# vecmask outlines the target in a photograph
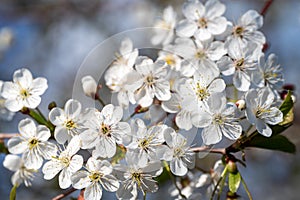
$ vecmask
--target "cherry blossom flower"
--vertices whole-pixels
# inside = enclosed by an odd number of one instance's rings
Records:
[[[37,78],[33,79],[31,72],[27,69],[23,68],[14,72],[13,78],[13,82],[4,82],[2,92],[2,97],[6,99],[5,104],[6,108],[13,112],[16,112],[20,110],[24,107],[32,108],[36,108],[40,104],[41,100],[40,96],[44,93],[48,86],[46,78]]]
[[[42,125],[36,126],[32,119],[27,118],[20,121],[19,125],[19,129],[20,135],[13,137],[9,140],[7,145],[9,152],[15,154],[23,154],[22,157],[25,167],[31,169],[39,169],[43,163],[43,159],[51,159],[51,156],[55,155],[57,150],[56,145],[52,143],[47,141],[50,138],[51,134],[49,130],[46,126]]]
[[[72,181],[72,186],[77,189],[83,189],[85,188],[84,194],[84,198],[87,200],[100,200],[102,196],[102,187],[106,190],[112,192],[113,192],[117,191],[119,187],[119,183],[117,179],[111,174],[113,170],[113,169],[110,163],[106,160],[96,160],[95,158],[91,157],[90,157],[87,162],[86,167],[87,171],[85,170],[81,170],[72,175],[71,179]]]
[[[196,113],[193,118],[195,126],[203,128],[201,130],[203,141],[206,145],[216,144],[221,141],[223,135],[227,137],[228,139],[235,140],[239,138],[242,132],[242,128],[235,117],[236,107],[234,104],[227,104],[225,95],[221,93],[216,94],[212,94],[211,99],[210,97],[207,103],[209,105],[203,109],[206,111]]]
[[[124,122],[120,122],[123,116],[123,112],[122,108],[118,106],[116,107],[111,104],[104,106],[101,112],[94,110],[88,113],[86,117],[89,118],[85,123],[84,127],[87,129],[80,134],[82,142],[82,149],[90,149],[95,148],[92,153],[94,157],[110,158],[114,156],[116,152],[116,144],[122,144],[122,137],[130,133],[130,127],[128,123]]]
[[[71,141],[69,140],[74,136],[79,134],[80,133],[80,129],[83,127],[82,122],[80,118],[81,110],[81,103],[75,100],[71,99],[67,101],[65,105],[64,110],[60,108],[57,107],[52,109],[49,114],[49,120],[56,126],[55,129],[54,136],[56,140],[59,144],[63,144],[67,141]]]
[[[94,78],[91,76],[85,76],[81,79],[83,90],[85,95],[90,97],[95,98],[96,92],[97,94],[98,86],[98,85]]]
[[[70,142],[65,150],[59,152],[59,154],[54,155],[51,160],[45,163],[42,169],[42,171],[44,175],[44,179],[48,180],[53,179],[59,172],[59,184],[60,188],[64,189],[68,188],[71,184],[71,176],[77,171],[82,168],[83,163],[83,159],[81,155],[76,155],[80,148],[81,142],[79,136],[74,136]]]
[[[166,128],[164,132],[164,137],[169,149],[162,154],[164,155],[161,156],[163,160],[170,161],[170,166],[171,172],[175,175],[179,176],[183,176],[188,172],[188,168],[193,168],[195,163],[195,159],[194,152],[190,151],[190,147],[187,142],[187,140],[184,136],[180,134],[175,132],[172,128]]]
[[[3,162],[4,167],[10,170],[11,171],[15,172],[11,178],[11,180],[12,184],[18,186],[22,183],[24,182],[25,186],[27,187],[31,186],[31,182],[32,182],[34,177],[34,173],[38,171],[37,170],[25,168],[22,158],[16,155],[14,155],[10,154],[6,156]]]
[[[127,164],[118,164],[114,167],[116,176],[121,182],[120,188],[117,192],[117,197],[120,199],[136,199],[138,192],[138,187],[143,193],[150,192],[152,193],[157,191],[158,187],[156,181],[152,178],[159,176],[162,172],[161,161],[151,162],[144,162],[144,160],[139,160],[137,154],[133,152],[127,152],[125,158]]]
[[[249,42],[254,43],[256,43],[261,49],[263,45],[264,45],[266,41],[265,37],[262,32],[258,31],[263,25],[263,16],[260,15],[257,11],[253,10],[249,10],[241,16],[238,20],[236,25],[230,25],[231,30],[231,35],[228,36],[226,40],[226,46],[230,47],[232,43],[236,43],[236,42],[240,44],[240,46],[245,47],[247,46]]]
[[[264,136],[269,138],[272,134],[272,129],[268,126],[270,125],[274,125],[280,123],[283,119],[283,115],[281,111],[276,107],[273,107],[272,105],[274,101],[274,93],[267,87],[264,88],[255,90],[256,89],[252,89],[248,91],[245,95],[246,107],[246,114],[247,118],[251,124],[255,125],[258,132]]]
[[[131,88],[135,88],[135,98],[139,104],[143,107],[149,107],[152,103],[155,96],[159,100],[164,101],[169,100],[171,97],[170,89],[170,85],[169,81],[165,79],[168,72],[166,67],[165,62],[160,61],[154,62],[150,59],[146,57],[140,57],[136,64],[136,74],[139,78],[139,80],[131,83]]]
[[[222,16],[224,13],[226,8],[224,4],[220,3],[220,1],[216,0],[209,0],[203,5],[200,1],[196,0],[194,1],[190,1],[186,2],[183,6],[182,12],[187,19],[180,21],[176,28],[176,32],[178,36],[183,37],[189,37],[193,36],[202,41],[207,40],[212,38],[212,36],[221,34],[225,31],[227,26],[227,22],[226,18]]]
[[[280,65],[278,63],[277,56],[274,54],[270,54],[266,61],[263,53],[259,58],[258,63],[258,68],[256,69],[252,75],[253,82],[260,88],[268,86],[272,91],[277,90],[281,88],[283,84],[283,78],[282,69]]]

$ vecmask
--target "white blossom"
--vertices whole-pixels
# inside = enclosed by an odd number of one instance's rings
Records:
[[[15,113],[8,110],[5,106],[5,100],[2,96],[2,93],[3,81],[0,80],[0,119],[3,120],[7,121],[11,121]]]
[[[67,101],[65,105],[64,110],[60,108],[57,107],[52,109],[49,114],[49,120],[56,126],[55,129],[54,136],[56,140],[59,144],[63,144],[67,141],[71,141],[69,140],[74,136],[79,134],[82,127],[82,122],[80,118],[81,110],[81,104],[77,100],[71,99]]]
[[[65,150],[61,151],[57,154],[53,156],[51,160],[45,163],[42,169],[42,171],[44,175],[44,179],[48,180],[53,179],[59,172],[59,184],[60,188],[64,189],[68,188],[71,184],[71,176],[77,171],[82,168],[83,162],[83,157],[80,155],[75,154],[79,151],[81,143],[79,136],[74,136],[68,145]]]
[[[154,62],[152,60],[146,57],[140,57],[138,62],[136,64],[136,75],[140,78],[136,81],[131,83],[131,88],[134,88],[135,99],[136,99],[138,104],[139,104],[143,107],[149,107],[152,103],[155,96],[159,100],[164,101],[169,100],[171,97],[170,89],[170,85],[169,81],[165,79],[168,72],[166,67],[165,62],[161,61]]]
[[[89,200],[100,200],[102,196],[102,187],[106,190],[112,192],[113,192],[117,191],[119,187],[119,183],[117,179],[111,174],[113,170],[113,169],[110,163],[106,160],[98,160],[92,157],[90,157],[87,162],[86,167],[87,170],[81,170],[72,175],[71,179],[72,181],[72,186],[77,189],[84,189],[85,187],[84,195],[84,199]]]
[[[27,187],[31,186],[31,181],[32,181],[34,177],[34,173],[38,171],[37,170],[25,168],[22,158],[16,155],[14,155],[10,154],[6,156],[3,162],[3,166],[11,171],[15,172],[11,178],[11,181],[13,185],[17,185],[18,186],[22,183],[24,182],[25,186]]]
[[[176,32],[178,36],[183,37],[189,37],[193,36],[202,41],[210,39],[215,35],[221,34],[225,31],[227,26],[227,22],[226,18],[222,16],[224,13],[226,8],[224,4],[220,3],[220,1],[216,0],[209,0],[203,5],[200,1],[197,0],[193,1],[189,1],[184,4],[182,9],[183,13],[186,18],[185,20],[180,21],[176,28]]]
[[[269,138],[272,134],[272,129],[268,126],[270,125],[274,125],[280,123],[283,119],[283,115],[281,111],[276,107],[273,107],[272,105],[274,101],[274,95],[272,91],[267,87],[258,90],[252,89],[247,92],[245,96],[246,106],[246,114],[247,118],[251,124],[255,125],[258,132],[264,136]]]
[[[162,159],[170,162],[170,166],[171,172],[175,175],[179,176],[183,176],[188,172],[188,168],[193,168],[195,164],[195,159],[194,152],[190,151],[190,147],[188,143],[187,144],[187,139],[182,135],[178,133],[177,133],[171,128],[166,128],[164,132],[164,137],[169,149],[162,154]]]
[[[51,134],[48,128],[43,125],[36,126],[32,119],[27,118],[20,121],[19,126],[18,125],[20,135],[11,138],[8,142],[7,146],[10,153],[17,154],[23,154],[22,157],[25,167],[31,169],[39,169],[42,165],[44,159],[51,159],[51,156],[55,155],[57,150],[56,146],[53,143],[46,141],[50,138]]]
[[[5,103],[6,108],[13,112],[16,112],[20,110],[24,107],[32,108],[36,108],[40,104],[41,100],[40,96],[44,93],[48,86],[46,78],[37,78],[33,79],[31,72],[27,69],[23,68],[18,70],[14,72],[13,78],[13,82],[6,82],[3,84],[2,95],[6,100]]]
[[[259,58],[258,63],[258,68],[254,72],[252,75],[253,82],[260,88],[264,87],[268,87],[273,90],[277,90],[281,88],[283,84],[283,78],[282,69],[280,65],[278,63],[277,56],[274,54],[270,54],[266,61],[263,53]]]
[[[242,128],[235,117],[236,105],[227,103],[225,95],[220,93],[218,94],[212,94],[211,98],[209,98],[208,102],[208,106],[204,108],[204,111],[196,113],[196,116],[193,117],[194,123],[196,127],[202,127],[201,131],[203,140],[203,142],[207,145],[215,144],[221,141],[223,135],[227,137],[228,139],[235,140],[239,138],[242,132]]]
[[[130,133],[130,128],[129,124],[125,122],[120,122],[123,116],[123,112],[122,108],[118,106],[116,107],[111,104],[104,106],[101,112],[96,110],[92,110],[87,116],[89,119],[85,122],[84,127],[87,129],[80,134],[82,142],[82,149],[90,149],[95,148],[92,153],[94,157],[110,158],[114,156],[116,152],[116,144],[122,144],[122,137]]]
[[[157,182],[152,178],[159,176],[162,172],[161,161],[149,162],[144,162],[143,160],[139,160],[137,154],[133,152],[127,152],[125,158],[127,164],[118,164],[114,167],[117,178],[122,181],[119,189],[117,192],[117,199],[128,199],[132,200],[137,198],[138,188],[144,193],[149,192],[153,193],[157,191],[158,187]]]
[[[247,46],[249,42],[254,43],[256,43],[261,49],[263,45],[264,45],[266,41],[265,37],[262,32],[258,31],[263,25],[263,18],[257,11],[253,10],[249,10],[241,16],[238,20],[236,25],[231,25],[232,30],[231,35],[228,36],[226,40],[226,46],[231,46],[233,42],[234,43],[238,43],[243,47],[247,47]]]

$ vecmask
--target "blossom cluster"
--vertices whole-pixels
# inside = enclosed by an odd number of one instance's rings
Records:
[[[260,29],[263,24],[263,18],[257,11],[249,10],[233,23],[224,16],[226,6],[217,0],[209,0],[204,3],[197,0],[185,2],[182,7],[183,19],[178,19],[177,14],[170,5],[164,10],[162,18],[156,21],[152,42],[160,47],[156,60],[140,54],[130,38],[125,38],[121,43],[118,55],[106,71],[104,76],[105,84],[112,92],[117,94],[118,105],[108,104],[101,109],[91,108],[83,109],[81,103],[74,99],[68,99],[63,108],[53,107],[44,121],[38,121],[38,126],[30,117],[20,121],[18,135],[8,140],[7,146],[10,153],[4,160],[4,166],[15,173],[12,177],[12,185],[19,185],[24,182],[29,187],[36,172],[42,171],[44,179],[49,180],[57,176],[60,189],[72,187],[76,189],[84,189],[84,198],[88,200],[101,199],[103,190],[116,193],[117,199],[137,199],[140,190],[143,194],[155,192],[159,189],[155,178],[161,175],[164,167],[169,169],[171,173],[177,176],[187,176],[194,180],[181,191],[195,200],[199,197],[192,190],[206,185],[211,193],[221,172],[222,164],[218,161],[211,173],[200,174],[194,173],[195,157],[192,147],[200,142],[192,140],[199,134],[205,146],[217,144],[224,138],[234,141],[247,134],[247,130],[253,126],[262,136],[269,137],[273,134],[270,125],[279,124],[283,119],[283,115],[278,106],[281,101],[280,94],[283,83],[282,70],[274,54],[266,55],[263,50],[266,39]],[[34,78],[28,69],[23,68],[15,71],[12,81],[0,82],[0,109],[6,109],[12,112],[20,111],[24,113],[36,111],[41,101],[41,96],[48,87],[46,78]],[[82,85],[84,93],[91,98],[100,99],[98,83],[90,76],[82,77]],[[127,120],[123,110],[135,108],[134,117]],[[171,190],[171,195],[180,196],[175,189]]]

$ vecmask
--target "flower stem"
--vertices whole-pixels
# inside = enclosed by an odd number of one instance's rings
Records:
[[[241,181],[248,196],[249,200],[253,200],[252,196],[244,180],[242,176],[241,177]]]
[[[273,0],[267,0],[269,1],[265,1],[267,2],[265,3],[263,8],[262,9],[260,13],[261,15],[265,16],[268,10],[273,2]]]
[[[59,200],[67,196],[77,190],[78,189],[72,188],[71,189],[67,191],[64,193],[58,195],[51,200]]]
[[[215,194],[218,187],[222,180],[226,178],[227,170],[227,164],[221,175],[216,185],[215,186],[210,198],[210,200],[213,200],[213,198]]]
[[[98,96],[96,98],[104,108],[105,104],[106,105],[102,99]]]
[[[33,109],[29,109],[29,112],[25,114],[27,114],[32,118],[38,123],[42,125],[44,125],[48,127],[50,129],[51,133],[53,133],[55,128],[53,124],[47,120],[41,112],[37,108],[36,110],[38,111],[36,111]]]

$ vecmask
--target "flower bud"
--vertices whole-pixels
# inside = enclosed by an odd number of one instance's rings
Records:
[[[58,106],[57,105],[56,102],[52,101],[48,106],[48,110],[50,111],[54,108]]]
[[[81,81],[82,81],[82,84],[83,90],[85,94],[85,95],[90,97],[95,98],[95,96],[97,92],[97,83],[93,77],[89,76],[84,76],[86,77],[83,77]]]
[[[245,109],[246,105],[246,104],[245,100],[239,100],[235,103],[236,105],[239,109],[240,110],[241,110]]]

